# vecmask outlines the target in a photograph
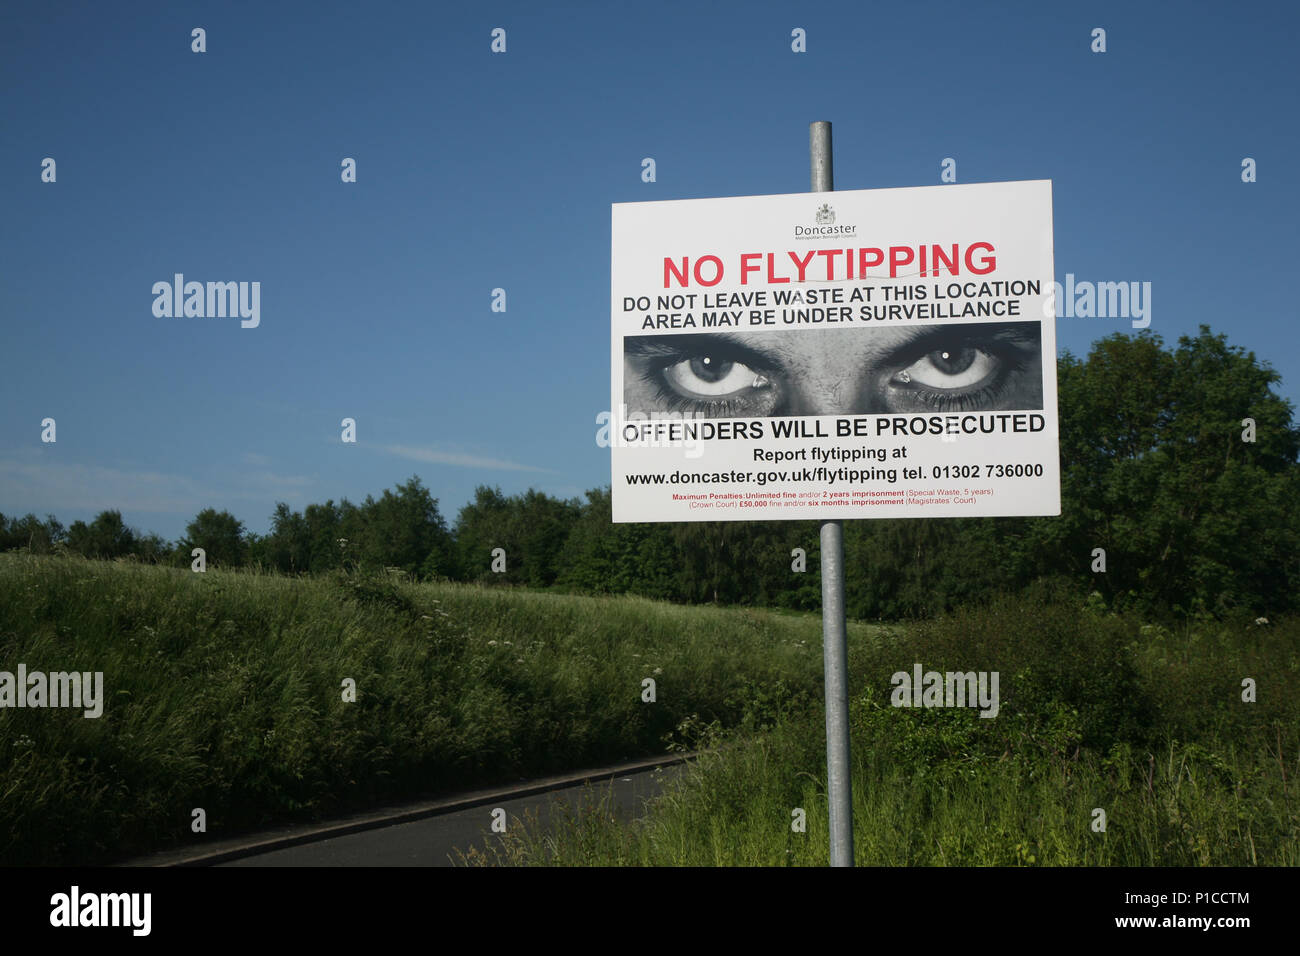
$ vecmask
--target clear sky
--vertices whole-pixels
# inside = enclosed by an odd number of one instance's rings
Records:
[[[1279,369],[1285,397],[1300,398],[1297,274],[1297,88],[1295,3],[799,3],[41,3],[10,8],[0,43],[0,513],[53,513],[66,523],[118,507],[130,525],[174,539],[202,507],[228,508],[253,531],[266,532],[275,501],[359,500],[418,473],[451,521],[479,483],[570,497],[609,482],[609,449],[596,445],[597,415],[610,405],[610,203],[797,192],[809,189],[808,123],[833,122],[837,189],[939,185],[942,160],[955,158],[958,182],[1053,179],[1057,279],[1151,282],[1151,328],[1171,343],[1204,322]],[[188,280],[261,282],[260,326],[244,330],[237,318],[155,318],[152,286],[178,272]],[[1080,356],[1097,337],[1133,330],[1127,318],[1061,318],[1057,341]],[[357,420],[357,444],[340,442],[342,418]],[[357,183],[340,182],[343,158],[357,160]],[[57,420],[57,443],[41,443],[43,418]],[[1256,159],[1258,182],[1242,183],[1242,158]],[[191,52],[193,27],[206,29],[206,53]],[[492,312],[492,289],[506,289],[507,312]],[[806,30],[807,53],[791,51],[793,29]],[[642,182],[642,158],[656,160],[656,182]],[[44,158],[56,160],[56,183],[41,182]],[[1106,53],[1090,51],[1096,27],[1106,29]],[[506,53],[490,51],[496,27],[506,30]]]

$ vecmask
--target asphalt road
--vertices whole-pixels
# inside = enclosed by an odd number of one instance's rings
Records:
[[[506,811],[506,830],[520,826],[520,818],[533,813],[544,826],[561,803],[573,807],[596,802],[605,792],[611,791],[616,816],[627,821],[641,815],[644,801],[661,793],[665,784],[677,777],[683,769],[680,765],[632,772],[531,796],[505,800],[378,829],[368,830],[233,860],[217,865],[237,867],[314,866],[450,866],[459,864],[458,850],[467,854],[474,848],[483,853],[491,843],[500,844],[502,835],[490,832],[493,810],[498,807]]]

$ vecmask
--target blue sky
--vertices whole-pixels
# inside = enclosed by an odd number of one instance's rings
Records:
[[[837,189],[938,185],[942,159],[956,158],[958,182],[1053,179],[1057,279],[1152,282],[1151,327],[1171,343],[1204,322],[1280,370],[1285,397],[1300,398],[1295,282],[1300,181],[1286,165],[1298,155],[1295,4],[997,3],[310,4],[56,3],[22,5],[0,37],[0,342],[0,513],[54,513],[67,524],[116,506],[131,525],[175,538],[202,507],[228,508],[253,531],[266,532],[274,504],[365,498],[418,473],[451,521],[479,483],[570,497],[609,482],[609,450],[596,445],[597,415],[608,407],[610,203],[807,191],[809,122],[833,122]],[[179,272],[194,280],[261,282],[261,326],[242,330],[237,319],[155,318],[151,286]],[[1132,330],[1127,318],[1059,320],[1058,344],[1082,355],[1097,337]],[[357,420],[358,443],[340,442],[342,418]],[[39,441],[44,417],[57,419],[57,444]],[[340,182],[342,158],[357,159],[357,183]],[[207,30],[207,53],[191,53],[191,28]],[[1090,52],[1092,28],[1107,30],[1107,53]],[[1258,182],[1241,182],[1242,158],[1258,161]],[[57,160],[57,183],[41,183],[43,158]],[[657,182],[641,182],[642,158],[656,159]],[[793,28],[807,31],[807,53],[791,52]],[[491,312],[491,291],[506,289],[507,312]],[[506,53],[490,52],[495,27],[506,29]]]

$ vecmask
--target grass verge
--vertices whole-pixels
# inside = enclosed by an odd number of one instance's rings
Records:
[[[200,574],[170,568],[0,553],[0,670],[104,672],[104,715],[86,720],[79,709],[0,709],[0,858],[11,864],[95,863],[206,839],[191,830],[193,809],[204,808],[210,837],[285,822],[314,820],[395,800],[422,797],[694,746],[709,727],[757,728],[820,693],[820,619],[759,611],[680,607],[636,598],[592,598],[342,575],[306,579],[217,569]],[[343,702],[343,679],[356,681],[356,703]],[[641,700],[646,678],[656,681],[654,704]]]
[[[1177,631],[1091,610],[1077,602],[1009,599],[868,640],[850,637],[852,774],[856,864],[863,865],[1295,866],[1300,863],[1300,630],[1296,623],[1196,625]],[[704,756],[633,826],[618,823],[605,805],[560,815],[547,830],[518,826],[485,862],[543,865],[828,865],[823,714],[818,700],[784,710],[765,730],[712,728],[704,742],[720,748]],[[904,708],[891,705],[891,675],[917,664],[939,671],[1000,671],[1000,711],[990,720],[967,708]],[[1256,681],[1256,703],[1243,701],[1244,678]],[[796,810],[804,813],[807,829],[798,833]]]

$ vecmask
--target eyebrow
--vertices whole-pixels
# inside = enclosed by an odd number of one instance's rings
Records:
[[[782,348],[764,349],[756,340],[780,331],[773,332],[727,333],[690,333],[677,335],[629,336],[624,339],[625,354],[641,357],[674,357],[689,351],[715,350],[720,354],[752,365],[757,363],[766,368],[782,367],[789,357]],[[1040,329],[1036,322],[1015,322],[1011,323],[978,323],[967,325],[952,323],[907,327],[890,327],[889,331],[903,334],[884,347],[878,357],[890,356],[900,351],[913,350],[937,340],[955,341],[964,346],[976,345],[994,340],[1027,348],[1040,343]],[[808,330],[797,333],[803,335],[816,335],[819,330]],[[867,328],[861,332],[869,340],[874,331]]]
[[[1036,322],[1015,323],[982,323],[966,326],[950,324],[921,327],[918,335],[901,344],[907,346],[941,338],[953,338],[967,345],[996,341],[1036,347],[1041,341],[1040,329]]]
[[[712,348],[729,357],[742,359],[749,363],[759,363],[766,367],[772,367],[780,363],[780,359],[728,333],[692,333],[684,335],[645,336],[627,337],[624,341],[625,353],[641,356],[676,356],[687,350],[696,351]]]

